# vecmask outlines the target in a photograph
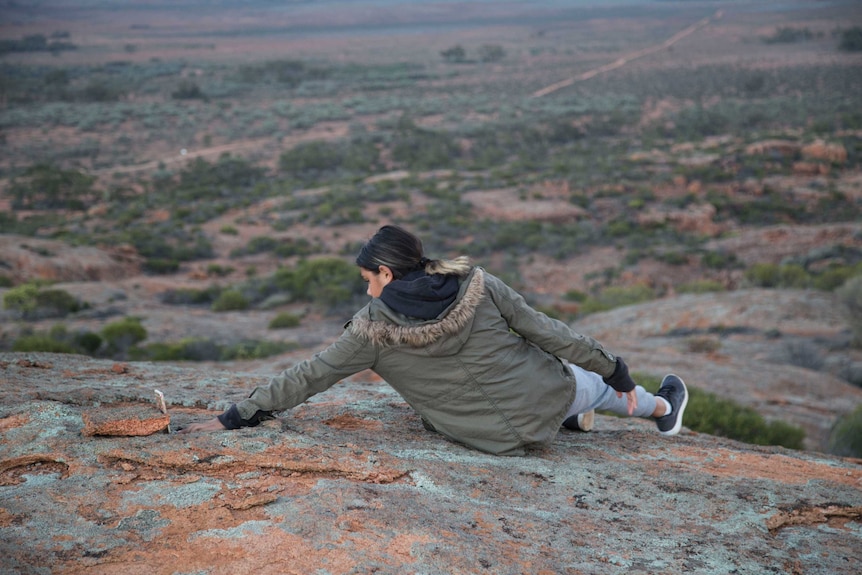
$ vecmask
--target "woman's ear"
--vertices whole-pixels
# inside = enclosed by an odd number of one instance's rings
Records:
[[[381,277],[384,283],[384,285],[387,284],[394,279],[394,275],[390,267],[384,265],[380,265],[378,269],[379,269],[379,277]]]

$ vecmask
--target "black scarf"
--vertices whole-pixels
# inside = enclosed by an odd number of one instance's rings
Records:
[[[429,275],[422,270],[409,273],[399,280],[394,280],[384,287],[379,299],[392,309],[404,315],[415,318],[427,320],[436,318],[449,306],[455,301],[459,288],[458,276],[437,274]]]

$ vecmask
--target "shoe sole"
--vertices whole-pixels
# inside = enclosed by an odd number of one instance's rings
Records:
[[[674,378],[681,383],[684,391],[684,395],[682,403],[677,409],[678,411],[674,427],[666,431],[659,431],[660,435],[671,436],[676,435],[681,431],[684,413],[689,397],[687,387],[682,379],[675,375],[671,374],[664,377],[662,384],[664,386],[664,382],[670,378]]]
[[[588,432],[593,429],[595,412],[593,409],[585,413],[578,414],[577,419],[577,425],[579,430],[583,432]]]
[[[591,410],[587,412],[571,416],[564,421],[562,425],[564,428],[574,431],[589,432],[593,429],[595,410]]]

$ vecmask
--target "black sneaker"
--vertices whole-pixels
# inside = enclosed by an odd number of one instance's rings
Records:
[[[590,410],[590,411],[572,416],[565,420],[562,425],[568,429],[573,430],[577,430],[585,432],[589,432],[593,429],[595,412],[594,410]]]
[[[670,415],[666,415],[656,419],[657,426],[661,434],[670,436],[678,434],[682,426],[683,416],[688,400],[689,395],[686,387],[682,379],[675,375],[671,374],[666,376],[663,380],[660,388],[656,395],[665,399],[672,406],[672,411]]]

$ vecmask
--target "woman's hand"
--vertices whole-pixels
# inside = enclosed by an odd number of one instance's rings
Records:
[[[632,390],[624,394],[623,392],[616,392],[618,397],[626,396],[628,413],[629,416],[632,416],[638,404],[637,399],[636,390]]]
[[[185,434],[199,432],[209,432],[226,430],[227,428],[223,426],[218,418],[214,418],[208,421],[197,423],[193,423],[186,427],[178,430],[178,433]]]

